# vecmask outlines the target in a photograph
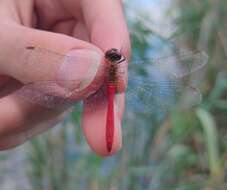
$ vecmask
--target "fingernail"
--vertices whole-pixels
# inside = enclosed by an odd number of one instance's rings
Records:
[[[102,58],[100,54],[94,51],[90,50],[78,49],[80,50],[76,49],[67,53],[59,69],[57,77],[58,80],[62,82],[59,84],[65,88],[72,90],[78,90],[79,92],[86,88],[93,80],[95,77],[99,67]]]

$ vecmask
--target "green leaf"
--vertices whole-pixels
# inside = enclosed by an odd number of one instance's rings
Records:
[[[199,108],[196,112],[197,116],[199,119],[202,125],[204,131],[205,139],[207,150],[209,161],[209,165],[210,171],[212,176],[216,175],[220,170],[219,160],[218,141],[218,134],[216,126],[214,119],[210,113],[203,109]]]

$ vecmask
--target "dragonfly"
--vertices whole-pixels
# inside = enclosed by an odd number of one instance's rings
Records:
[[[133,105],[134,109],[141,113],[144,112],[148,113],[153,112],[158,108],[162,110],[169,110],[173,108],[180,102],[183,95],[187,97],[185,101],[181,104],[188,108],[201,102],[201,94],[199,90],[192,86],[186,86],[181,83],[183,78],[195,72],[204,67],[208,61],[208,57],[206,53],[202,51],[191,52],[189,51],[183,51],[176,54],[168,56],[150,59],[132,61],[129,65],[134,65],[134,68],[138,67],[137,70],[140,70],[144,63],[146,67],[145,77],[141,77],[133,70],[129,73],[128,80],[127,99],[126,97],[127,104]],[[17,91],[17,94],[24,99],[32,103],[38,104],[45,107],[53,109],[70,107],[77,101],[77,96],[79,101],[83,97],[85,103],[89,105],[90,96],[93,100],[102,98],[107,100],[106,131],[106,149],[110,154],[113,144],[115,123],[114,122],[114,103],[115,95],[124,91],[119,90],[119,79],[125,79],[128,71],[128,59],[122,54],[121,50],[113,48],[105,52],[104,59],[106,63],[101,65],[101,69],[105,71],[103,75],[97,73],[95,77],[100,77],[103,85],[98,86],[91,83],[89,92],[85,95],[80,91],[83,85],[81,81],[86,81],[86,79],[80,80],[76,75],[74,80],[63,80],[59,79],[53,80],[47,80],[47,79],[25,83],[22,88]],[[48,61],[57,64],[63,61],[77,64],[78,65],[87,61],[91,61],[92,57],[77,57],[61,54],[54,51],[39,47],[30,46],[25,48],[28,52],[27,63],[38,64],[43,64]],[[43,72],[44,67],[36,72]],[[92,68],[88,68],[89,72],[92,72]],[[55,75],[57,71],[53,71],[53,76]],[[105,101],[98,101],[101,104]],[[127,83],[127,79],[122,81]],[[70,99],[73,95],[74,99]]]

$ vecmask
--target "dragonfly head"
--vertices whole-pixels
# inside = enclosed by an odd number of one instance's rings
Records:
[[[121,61],[123,56],[122,56],[121,52],[117,49],[115,48],[113,48],[111,49],[107,51],[106,50],[105,57],[106,59],[111,62],[117,62]]]

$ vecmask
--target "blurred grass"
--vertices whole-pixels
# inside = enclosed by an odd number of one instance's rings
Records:
[[[173,38],[179,48],[184,47],[191,49],[199,48],[206,51],[209,55],[210,59],[205,71],[198,76],[193,76],[191,80],[200,86],[204,97],[202,104],[189,110],[173,110],[163,124],[161,114],[145,115],[139,114],[134,110],[126,114],[126,123],[123,129],[124,141],[123,149],[118,155],[105,159],[99,158],[90,151],[79,127],[81,113],[78,106],[62,127],[57,128],[34,140],[31,144],[27,155],[29,163],[28,174],[33,189],[62,190],[80,189],[101,190],[109,189],[152,190],[223,190],[227,190],[227,81],[227,66],[226,62],[227,48],[227,30],[226,26],[227,6],[227,1],[195,0],[173,0],[172,6],[168,12],[168,16],[173,15],[173,23],[177,26],[177,30],[167,39],[163,38],[144,24],[144,15],[142,19],[128,20],[130,26],[134,57],[145,57],[150,52],[155,53],[162,51],[159,45],[155,45],[154,41],[164,43]],[[134,67],[138,76],[146,78],[146,64],[141,67]],[[146,14],[142,11],[142,15]],[[149,40],[153,40],[151,44]]]
[[[204,132],[205,140],[209,162],[209,169],[211,173],[211,176],[214,176],[218,174],[220,170],[219,163],[220,160],[219,155],[219,150],[218,143],[217,138],[218,140],[218,135],[215,122],[211,114],[208,112],[202,109],[198,109],[196,113],[202,125]]]

